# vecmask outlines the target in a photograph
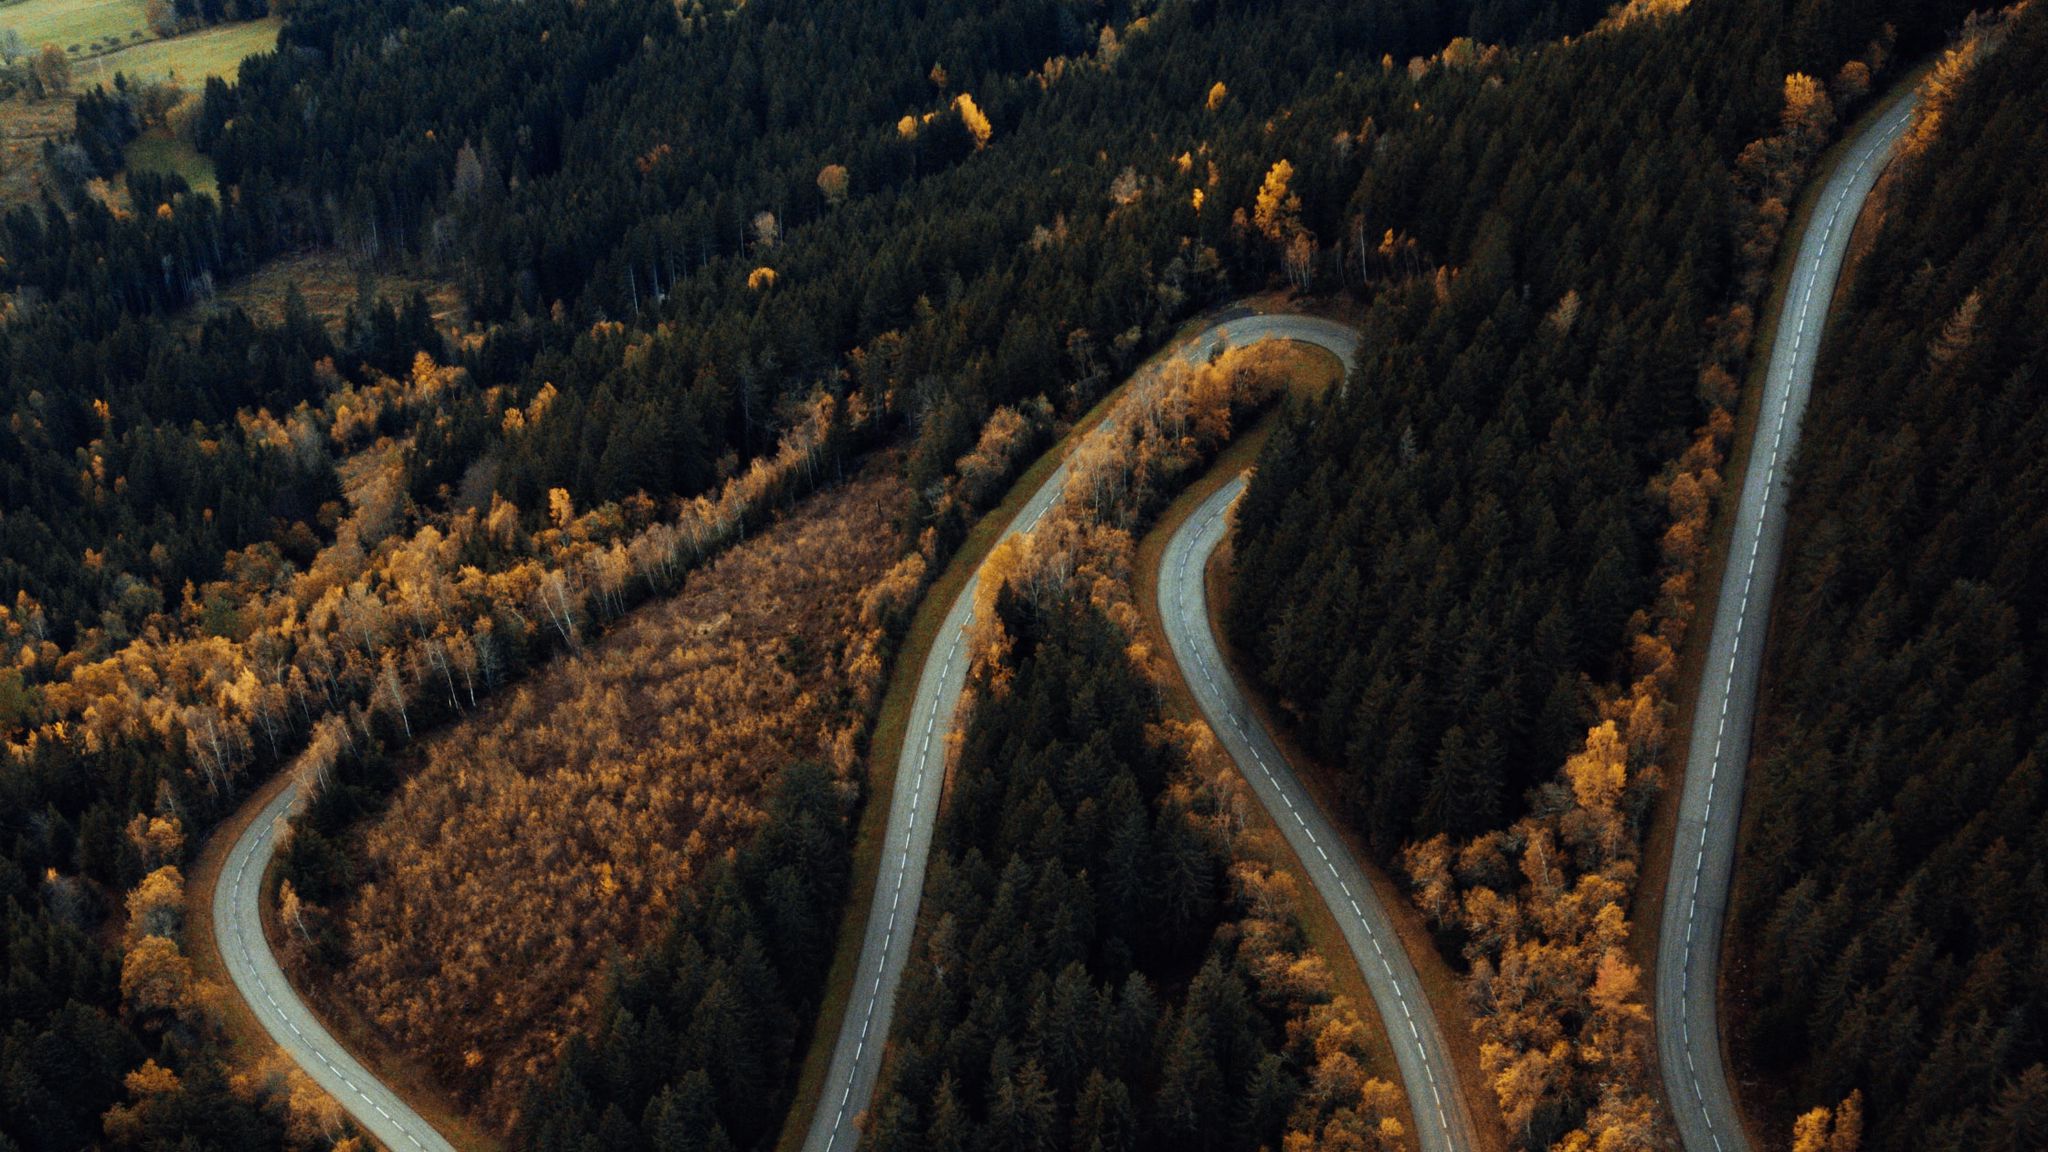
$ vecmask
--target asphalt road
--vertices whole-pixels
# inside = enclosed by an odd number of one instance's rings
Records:
[[[329,1034],[298,996],[282,972],[263,935],[259,914],[260,883],[301,786],[295,778],[265,806],[231,849],[213,893],[213,915],[216,943],[238,993],[284,1052],[348,1111],[358,1124],[394,1152],[453,1152],[452,1146],[389,1089],[369,1073]]]
[[[867,1108],[875,1089],[900,979],[907,963],[943,781],[948,736],[952,733],[969,661],[964,652],[979,574],[961,590],[946,616],[920,676],[907,738],[900,754],[885,837],[882,871],[870,909],[852,998],[843,1019],[823,1089],[804,1144],[805,1152],[848,1152],[859,1142],[854,1120]],[[1184,344],[1176,353],[1191,364],[1204,360],[1221,341],[1237,346],[1277,337],[1309,340],[1327,346],[1341,340],[1345,359],[1356,345],[1356,336],[1346,327],[1307,317],[1240,315],[1218,321]],[[1058,499],[1070,470],[1062,463],[1013,519],[1003,535],[1032,530]]]
[[[1909,97],[1858,135],[1824,185],[1817,209],[1803,234],[1769,364],[1760,419],[1743,483],[1731,551],[1714,614],[1713,630],[1695,711],[1671,869],[1667,880],[1656,972],[1657,1047],[1667,1091],[1687,1152],[1746,1152],[1749,1147],[1727,1081],[1717,1007],[1719,950],[1736,845],[1742,794],[1772,595],[1784,547],[1786,467],[1795,451],[1830,302],[1857,217],[1869,192],[1909,123],[1916,101]]]
[[[895,995],[909,956],[945,771],[946,751],[971,659],[964,653],[980,573],[962,588],[946,615],[921,672],[890,802],[881,869],[866,927],[854,987],[804,1147],[807,1152],[850,1152],[859,1142],[854,1122],[873,1095],[893,1014]],[[1034,528],[1062,491],[1070,469],[1063,462],[1005,528],[1004,537]]]
[[[1311,876],[1318,891],[1343,932],[1385,1024],[1413,1113],[1413,1126],[1423,1152],[1463,1152],[1474,1147],[1474,1128],[1439,1026],[1392,923],[1369,881],[1239,692],[1210,630],[1204,575],[1207,561],[1230,527],[1227,513],[1247,483],[1242,475],[1208,498],[1173,536],[1162,559],[1158,585],[1159,607],[1173,654],[1205,717]],[[1325,345],[1348,361],[1350,351]]]

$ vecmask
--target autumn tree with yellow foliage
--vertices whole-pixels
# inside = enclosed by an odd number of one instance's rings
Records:
[[[47,668],[39,661],[35,726],[4,734],[9,752],[22,757],[41,741],[77,741],[90,752],[137,739],[179,747],[204,792],[222,796],[254,767],[277,762],[303,743],[323,715],[341,717],[340,740],[352,747],[387,722],[405,736],[421,721],[460,714],[551,647],[577,647],[590,632],[648,594],[674,589],[683,575],[793,493],[816,485],[855,411],[823,395],[800,405],[777,453],[753,461],[714,494],[675,504],[665,518],[645,499],[578,511],[565,488],[549,491],[544,529],[526,532],[518,509],[494,495],[490,507],[427,518],[404,502],[395,448],[366,446],[350,461],[346,511],[338,511],[334,540],[300,571],[267,545],[228,555],[222,579],[188,593],[177,631],[148,633],[98,660],[51,650]],[[244,417],[249,435],[285,446],[351,445],[388,413],[421,414],[467,377],[422,355],[405,378],[335,391],[323,413],[302,408],[281,422],[261,413]],[[504,423],[515,438],[545,415],[552,392],[544,387],[525,409],[507,408]],[[231,616],[205,624],[231,604]]]
[[[1791,1152],[1860,1152],[1862,1141],[1862,1093],[1854,1091],[1835,1108],[1817,1107],[1799,1116],[1794,1126]]]
[[[1275,162],[1268,171],[1255,198],[1253,222],[1263,236],[1277,243],[1282,241],[1300,226],[1301,199],[1291,188],[1294,172],[1294,166],[1284,158]]]
[[[990,121],[975,102],[971,94],[963,92],[954,99],[953,106],[974,141],[977,150],[986,147],[992,135],[993,129]]]
[[[1282,158],[1269,169],[1255,198],[1252,222],[1259,232],[1280,251],[1291,284],[1299,291],[1307,291],[1312,284],[1313,264],[1317,248],[1314,236],[1301,222],[1302,201],[1291,186],[1295,172],[1292,163]]]

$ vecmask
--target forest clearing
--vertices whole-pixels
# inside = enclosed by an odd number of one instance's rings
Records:
[[[347,839],[360,881],[335,913],[295,901],[308,930],[287,937],[308,943],[332,922],[337,968],[326,978],[311,948],[290,956],[306,989],[354,1001],[386,1034],[407,1036],[445,1081],[491,1116],[509,1118],[554,1061],[567,1037],[589,1026],[604,991],[594,978],[607,958],[644,949],[713,860],[754,832],[763,818],[762,795],[779,772],[808,759],[843,778],[856,771],[868,704],[879,686],[873,630],[862,621],[862,590],[885,574],[902,549],[892,523],[904,500],[900,479],[878,470],[807,500],[785,519],[688,578],[681,593],[638,610],[602,639],[551,664],[467,721],[447,727],[398,758],[404,783],[389,808]]]

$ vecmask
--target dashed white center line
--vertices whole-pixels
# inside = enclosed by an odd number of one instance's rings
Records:
[[[1752,528],[1748,569],[1738,598],[1727,669],[1712,688],[1720,694],[1720,721],[1713,752],[1709,759],[1699,836],[1686,912],[1686,947],[1682,957],[1679,1001],[1683,1051],[1689,1070],[1694,1064],[1691,1030],[1690,973],[1695,960],[1695,920],[1699,907],[1699,890],[1713,817],[1715,791],[1722,758],[1726,720],[1738,666],[1737,659],[1747,619],[1757,558],[1775,493],[1775,475],[1788,427],[1797,432],[1789,408],[1805,350],[1810,304],[1828,257],[1827,245],[1847,205],[1850,192],[1877,157],[1886,153],[1911,120],[1903,118],[1888,129],[1864,154],[1851,175],[1834,195],[1815,251],[1802,262],[1798,274],[1804,281],[1797,327],[1793,331],[1789,357],[1781,374],[1774,363],[1766,387],[1776,387],[1780,393],[1769,455]],[[1717,1151],[1723,1147],[1700,1078],[1689,1076],[1695,1104]]]
[[[1206,625],[1198,625],[1186,591],[1196,580],[1188,576],[1197,549],[1212,550],[1221,534],[1218,522],[1229,502],[1225,501],[1190,529],[1183,529],[1174,563],[1176,572],[1174,615],[1178,617],[1180,635],[1168,635],[1178,653],[1182,638],[1210,692],[1197,700],[1211,718],[1219,711],[1228,716],[1237,741],[1226,744],[1242,765],[1246,754],[1260,772],[1249,775],[1265,807],[1277,816],[1283,807],[1293,818],[1292,829],[1282,820],[1283,833],[1298,834],[1315,850],[1330,880],[1326,883],[1319,874],[1313,878],[1333,912],[1347,905],[1352,914],[1351,925],[1360,930],[1380,961],[1377,980],[1360,957],[1362,968],[1381,997],[1390,994],[1404,1019],[1434,1105],[1436,1128],[1444,1147],[1455,1149],[1461,1145],[1448,1120],[1432,1054],[1442,1042],[1433,1034],[1425,1040],[1416,1021],[1400,977],[1389,960],[1376,929],[1334,860],[1263,754],[1264,732],[1256,736],[1238,708],[1228,702],[1213,668],[1222,661]],[[1343,901],[1332,900],[1331,884]]]

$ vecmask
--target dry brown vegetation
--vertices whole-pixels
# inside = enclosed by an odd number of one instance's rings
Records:
[[[333,329],[339,326],[348,307],[357,302],[365,273],[338,251],[321,251],[269,262],[224,289],[211,307],[238,306],[265,324],[281,322],[288,290],[296,286],[311,314]],[[371,294],[400,302],[416,291],[424,294],[439,327],[461,327],[465,319],[459,293],[452,283],[402,272],[378,271],[371,274]]]
[[[1227,351],[1212,363],[1191,367],[1177,359],[1165,361],[1157,372],[1136,382],[1117,406],[1114,420],[1098,428],[1074,449],[1071,476],[1061,497],[1035,530],[999,541],[986,560],[978,593],[976,657],[997,678],[1009,643],[992,608],[997,589],[1005,584],[1038,601],[1049,602],[1077,588],[1129,636],[1141,635],[1141,618],[1133,598],[1133,533],[1147,523],[1190,476],[1218,453],[1248,414],[1271,402],[1281,392],[1288,353],[1270,342]],[[1131,653],[1155,676],[1161,672],[1141,644]]]
[[[30,101],[25,94],[17,94],[0,101],[0,205],[34,204],[40,200],[43,186],[40,174],[42,147],[46,140],[62,141],[74,128],[73,106],[69,100]]]
[[[850,774],[880,680],[877,593],[885,595],[904,547],[893,525],[908,496],[901,480],[876,468],[865,478],[808,500],[789,518],[689,577],[681,594],[632,614],[602,641],[552,666],[470,720],[423,741],[412,757],[418,770],[362,838],[363,884],[343,913],[349,960],[335,980],[309,982],[355,1001],[381,1030],[425,1052],[437,1073],[491,1118],[505,1119],[568,1036],[589,1024],[607,959],[641,948],[706,863],[740,841],[759,823],[761,790],[781,767],[809,758]]]

